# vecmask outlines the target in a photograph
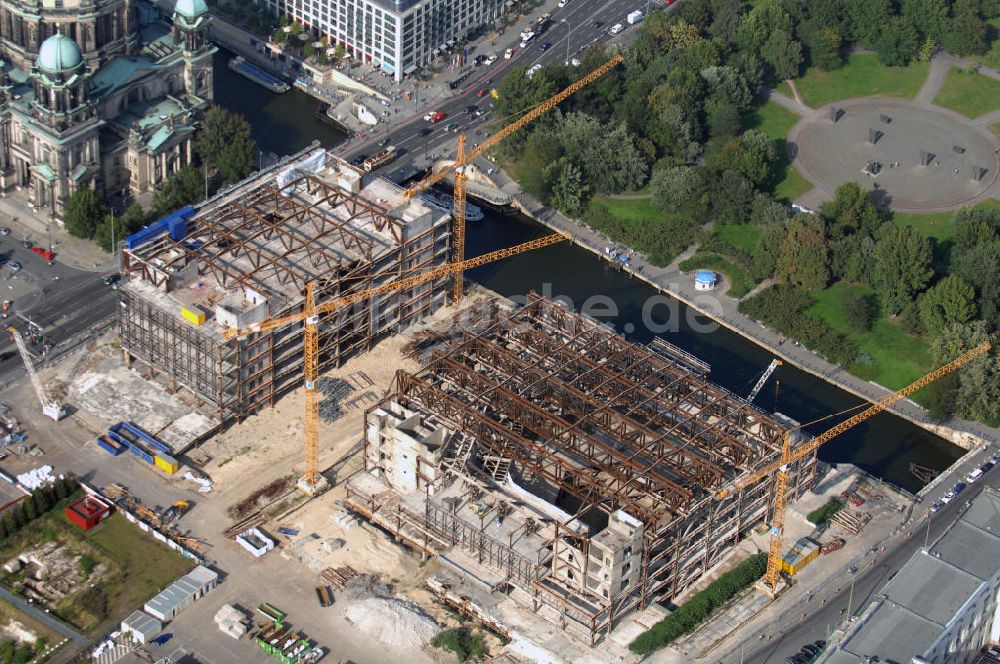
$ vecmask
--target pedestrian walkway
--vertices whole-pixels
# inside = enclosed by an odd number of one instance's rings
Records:
[[[21,241],[26,240],[37,246],[48,248],[56,254],[56,261],[81,270],[104,272],[116,269],[117,265],[113,255],[102,250],[93,241],[74,237],[57,221],[49,218],[46,213],[33,210],[23,201],[23,193],[17,192],[0,199],[0,225],[11,228],[11,238]]]
[[[817,354],[738,311],[738,301],[724,295],[696,291],[691,276],[680,271],[677,259],[670,266],[660,267],[651,264],[637,253],[625,270],[662,291],[670,294],[722,325],[767,349],[775,356],[867,400],[876,401],[889,395],[891,391],[870,381],[866,381],[827,361]],[[525,192],[501,170],[492,176],[499,187],[512,195],[525,210],[543,224],[571,236],[575,243],[599,255],[604,255],[604,248],[615,244],[609,237],[542,205]],[[929,428],[939,435],[950,436],[954,442],[970,447],[977,445],[980,439],[995,443],[1000,440],[1000,429],[975,422],[952,420],[941,424],[931,421],[925,410],[912,401],[902,399],[889,409],[893,413]]]
[[[784,94],[774,89],[765,89],[768,99],[772,100],[789,110],[799,115],[805,115],[813,111],[812,109],[799,100],[791,98]]]
[[[923,84],[914,99],[916,102],[929,104],[933,102],[945,80],[950,65],[942,58],[937,57],[932,59],[931,66],[929,73]]]

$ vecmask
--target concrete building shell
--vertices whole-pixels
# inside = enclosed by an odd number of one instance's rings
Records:
[[[122,348],[128,360],[136,359],[173,386],[188,388],[225,424],[240,420],[268,405],[302,382],[302,324],[296,324],[227,341],[222,334],[231,327],[244,328],[267,318],[301,312],[306,284],[317,282],[317,304],[342,295],[378,286],[402,275],[444,264],[450,257],[451,216],[407,200],[398,186],[378,177],[364,183],[361,171],[322,149],[302,152],[288,161],[255,176],[198,207],[179,238],[172,232],[123,250],[118,321]],[[446,303],[447,277],[371,299],[320,318],[320,370],[339,365],[354,353],[368,350],[381,336],[395,332]]]
[[[761,482],[725,500],[715,500],[713,491],[777,458],[789,421],[782,421],[707,380],[706,365],[660,340],[647,346],[630,343],[601,324],[532,293],[523,307],[510,310],[494,299],[463,322],[464,333],[435,351],[419,374],[398,372],[389,394],[366,413],[365,468],[348,486],[348,506],[425,554],[472,561],[466,572],[495,589],[503,589],[565,628],[579,628],[594,644],[629,612],[660,598],[675,598],[730,553],[743,534],[768,520],[774,483]],[[791,467],[788,497],[795,499],[812,484],[816,472],[814,455]]]

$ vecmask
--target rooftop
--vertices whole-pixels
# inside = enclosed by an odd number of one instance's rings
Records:
[[[181,306],[195,306],[210,314],[220,303],[238,314],[266,304],[272,316],[302,301],[305,286],[311,281],[355,279],[358,285],[376,260],[393,252],[411,237],[447,219],[447,214],[432,211],[418,201],[408,202],[399,186],[380,178],[362,184],[361,171],[322,149],[312,149],[252,177],[200,206],[184,226],[182,238],[165,232],[130,247],[126,252],[132,277],[125,286],[165,310],[175,314]],[[217,325],[203,325],[200,331],[220,339],[223,330]]]
[[[883,661],[909,662],[913,657],[924,656],[931,645],[944,633],[945,627],[975,594],[989,588],[993,580],[1000,572],[995,562],[1000,558],[1000,537],[996,534],[1000,519],[1000,492],[986,486],[972,501],[965,513],[929,548],[916,552],[883,589],[882,596],[859,621],[855,630],[822,662],[830,664],[845,664],[864,661],[864,656],[877,656]]]

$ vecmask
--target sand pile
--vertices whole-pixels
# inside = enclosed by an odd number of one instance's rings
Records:
[[[438,624],[418,606],[405,600],[383,597],[369,597],[351,603],[344,612],[345,618],[365,633],[387,646],[406,648],[419,648],[428,643],[440,630]]]

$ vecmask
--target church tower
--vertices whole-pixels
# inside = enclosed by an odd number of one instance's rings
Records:
[[[174,40],[182,51],[185,62],[185,89],[188,94],[209,100],[213,98],[213,56],[217,49],[209,42],[209,29],[211,18],[208,8],[204,0],[177,0],[172,19]]]

